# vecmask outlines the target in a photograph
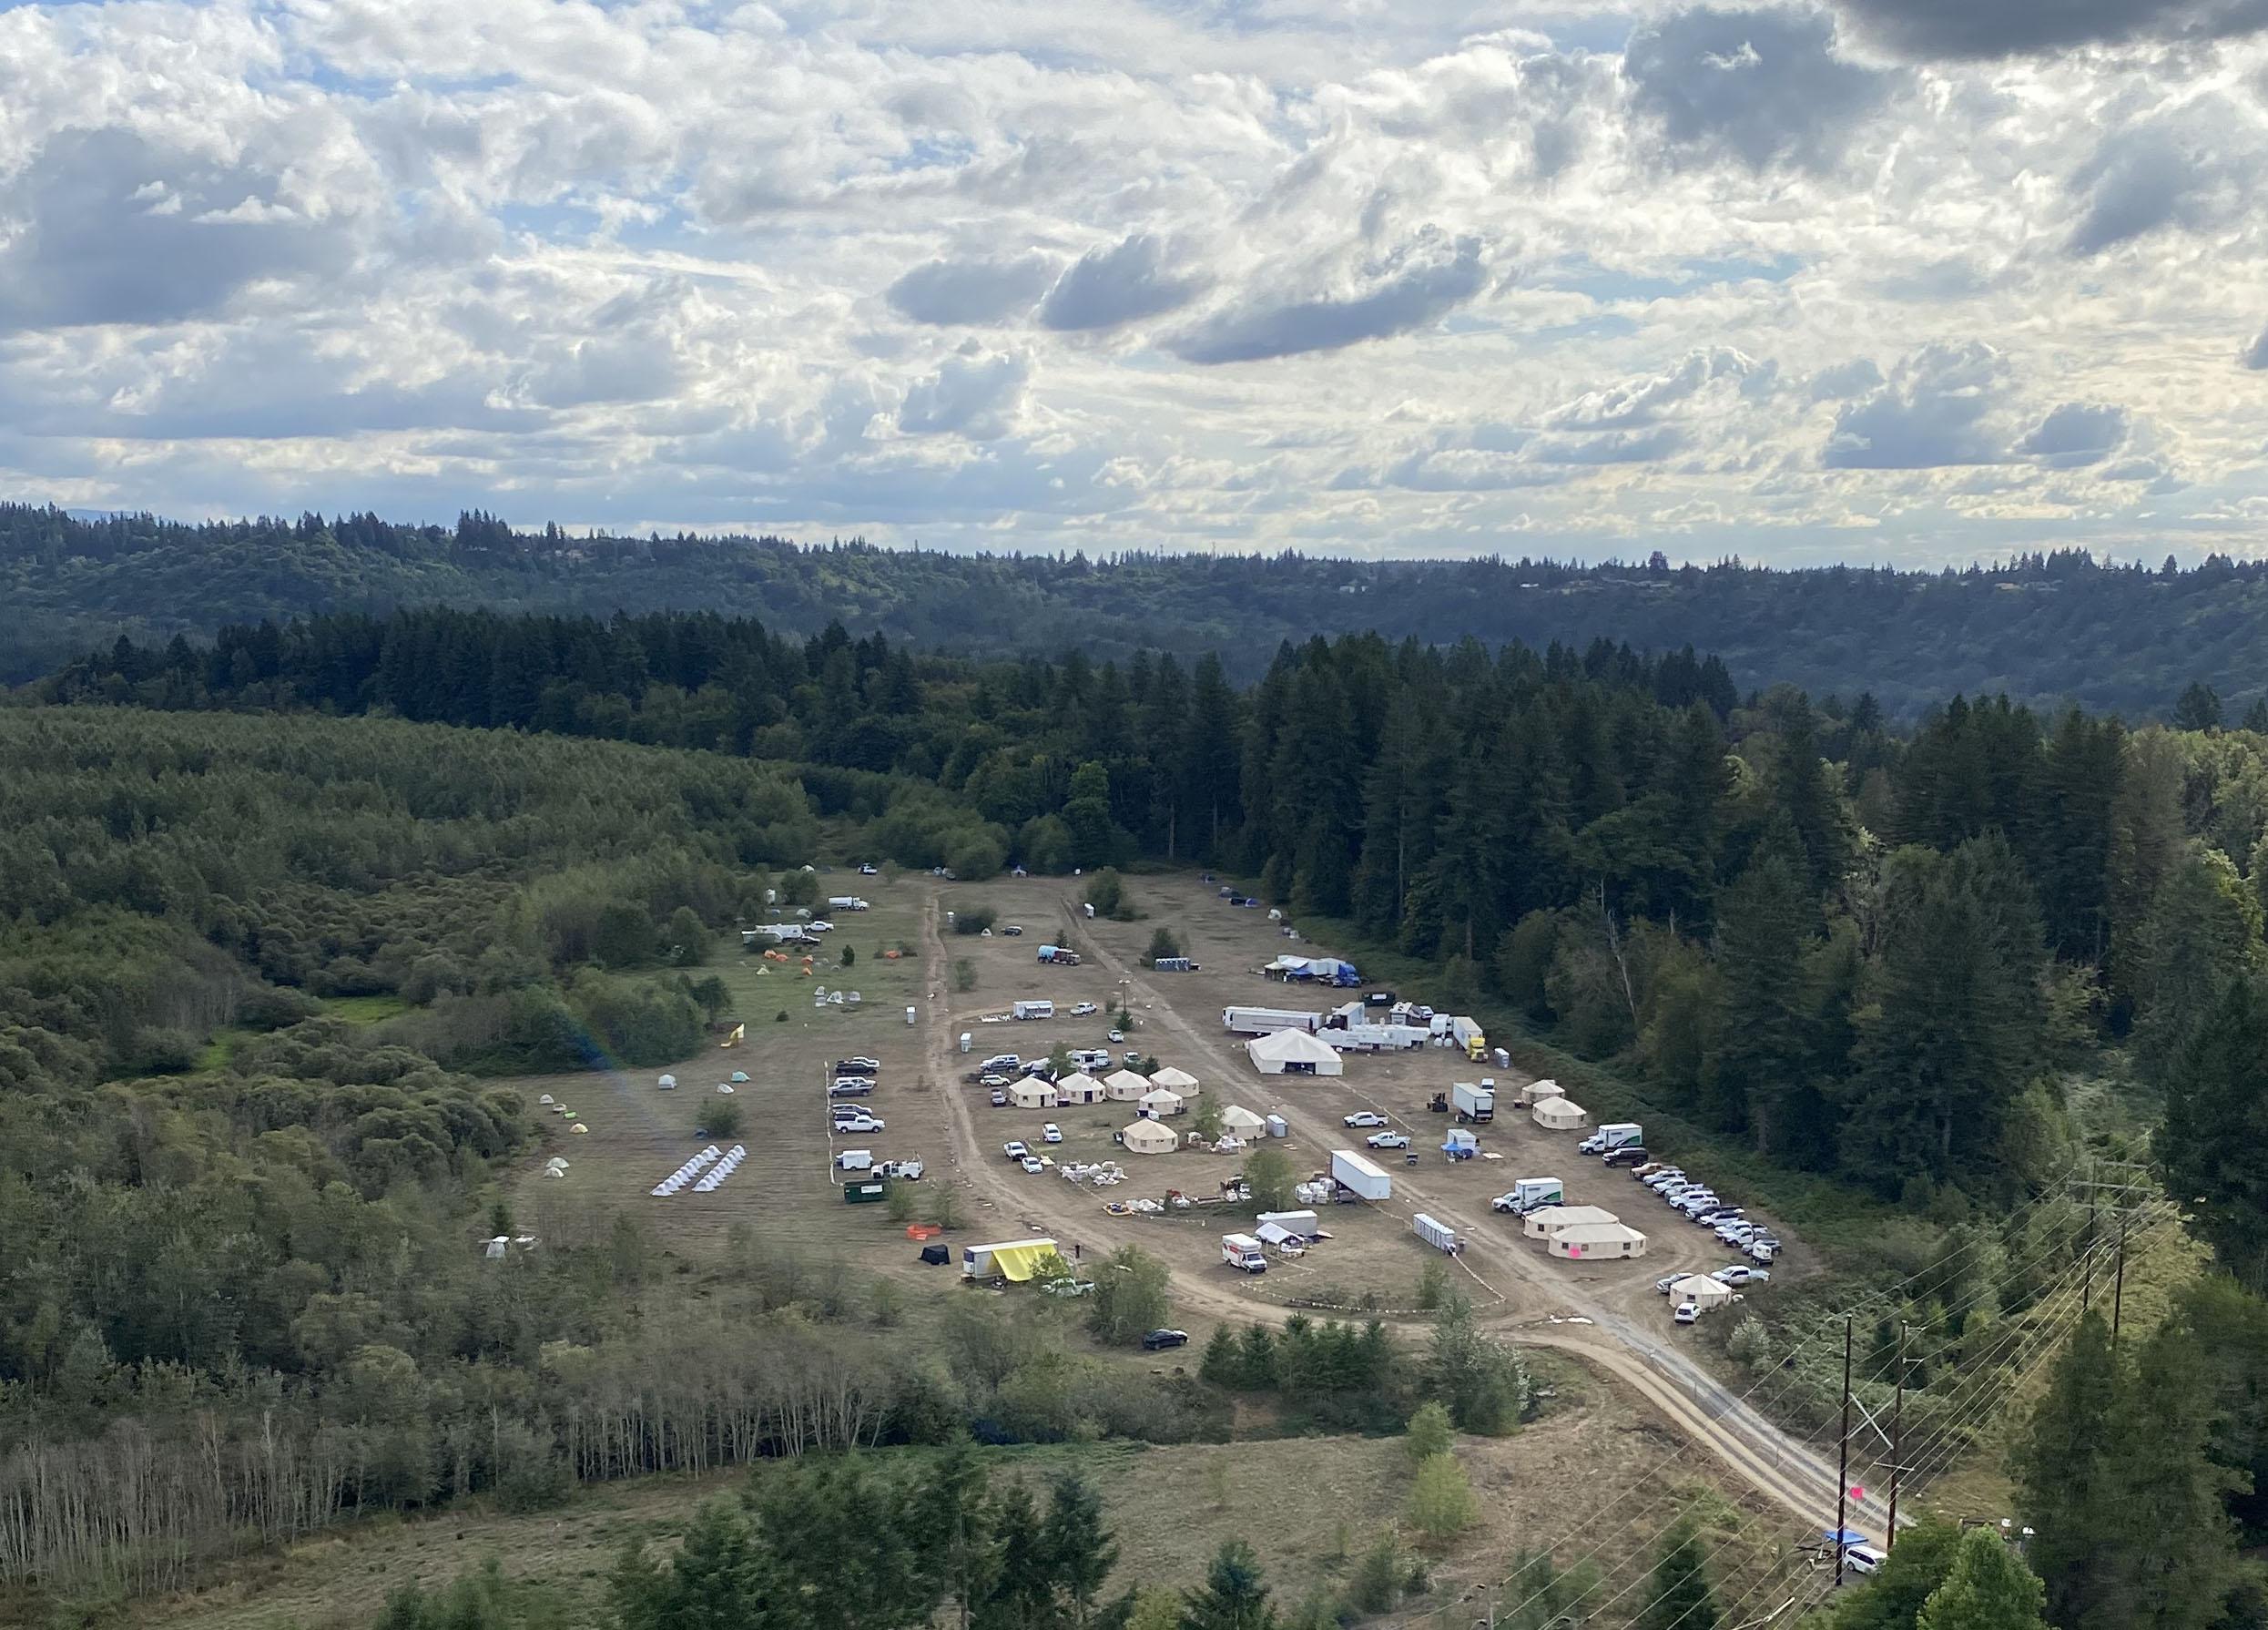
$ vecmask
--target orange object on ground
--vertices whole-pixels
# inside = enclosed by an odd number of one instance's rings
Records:
[[[925,1242],[941,1234],[942,1228],[933,1224],[915,1224],[908,1226],[905,1231],[908,1238],[918,1242]]]

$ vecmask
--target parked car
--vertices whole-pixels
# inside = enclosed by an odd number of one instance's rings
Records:
[[[1122,1056],[1122,1062],[1130,1067],[1139,1063],[1143,1055],[1138,1049],[1128,1049]]]
[[[1111,1044],[1123,1044],[1126,1038],[1121,1030],[1114,1028],[1108,1031],[1106,1038]]]
[[[1607,1151],[1602,1157],[1603,1165],[1610,1167],[1639,1165],[1646,1160],[1647,1151],[1641,1146],[1630,1146],[1618,1149]]]
[[[1188,1333],[1183,1330],[1169,1329],[1156,1329],[1144,1335],[1141,1345],[1144,1350],[1154,1351],[1185,1346],[1189,1340]]]
[[[995,1087],[991,1091],[990,1097],[991,1107],[1006,1107],[1010,1101],[1008,1092],[1003,1087]]]
[[[910,1181],[919,1181],[924,1174],[924,1165],[918,1157],[880,1163],[874,1168],[876,1175],[888,1177],[894,1177]]]
[[[1655,1160],[1647,1160],[1635,1167],[1631,1174],[1633,1179],[1642,1181],[1656,1174],[1673,1169],[1669,1162]]]
[[[1677,1272],[1663,1277],[1656,1280],[1654,1288],[1657,1292],[1665,1296],[1669,1294],[1673,1285],[1688,1276],[1683,1272]]]
[[[1063,1298],[1078,1298],[1093,1293],[1096,1288],[1095,1281],[1067,1277],[1063,1277],[1042,1282],[1039,1288],[1042,1293]]]
[[[876,1074],[881,1067],[880,1061],[871,1057],[859,1056],[836,1061],[834,1068],[838,1074]]]
[[[1407,1135],[1396,1132],[1373,1133],[1366,1140],[1367,1146],[1375,1149],[1407,1149],[1411,1141]]]
[[[870,1095],[875,1090],[875,1084],[870,1079],[854,1077],[839,1080],[830,1085],[829,1096],[836,1098],[858,1097]]]
[[[1756,1262],[1767,1264],[1776,1259],[1780,1248],[1777,1242],[1756,1239],[1749,1242],[1744,1248],[1746,1254]]]
[[[1698,1224],[1713,1228],[1723,1222],[1736,1221],[1744,1215],[1742,1207],[1729,1204],[1718,1204],[1704,1208],[1693,1218]]]
[[[1070,1015],[1075,1017],[1091,1015],[1100,1011],[1098,1005],[1092,1002],[1081,1002],[1073,1005],[1069,1010]]]
[[[1020,1165],[1026,1173],[1036,1175],[1046,1170],[1046,1163],[1037,1156],[1027,1154],[1022,1158]]]
[[[867,1117],[849,1120],[839,1120],[833,1123],[832,1132],[838,1136],[879,1132],[885,1129],[886,1123],[879,1118]]]
[[[878,875],[879,870],[873,863],[864,863],[859,868],[859,874],[863,876],[873,876]]]
[[[1012,1071],[1018,1069],[1022,1062],[1018,1054],[1012,1053],[993,1054],[982,1061],[982,1067],[987,1070]]]
[[[1683,1169],[1675,1166],[1665,1166],[1644,1176],[1640,1180],[1647,1187],[1659,1192],[1670,1185],[1685,1180]]]
[[[1719,1203],[1719,1197],[1711,1192],[1704,1191],[1700,1194],[1683,1197],[1674,1203],[1674,1208],[1689,1218],[1697,1218],[1702,1212]]]
[[[1010,1083],[1010,1077],[998,1072],[988,1072],[980,1078],[980,1085],[995,1088],[1007,1086]]]
[[[1063,1140],[1063,1135],[1058,1126],[1053,1123],[1043,1124],[1041,1132],[1041,1136],[1043,1143],[1050,1144],[1061,1144]]]
[[[1845,1547],[1843,1553],[1845,1564],[1852,1572],[1862,1574],[1870,1574],[1877,1571],[1887,1560],[1887,1554],[1867,1543],[1855,1543]]]
[[[1008,924],[1001,931],[1008,937],[1019,937],[1025,932],[1022,924]]]
[[[1744,1246],[1759,1232],[1754,1225],[1743,1219],[1735,1219],[1718,1222],[1713,1229],[1717,1238],[1730,1245]]]
[[[1673,1315],[1675,1322],[1682,1325],[1689,1325],[1697,1322],[1700,1310],[1696,1303],[1689,1301],[1680,1304],[1676,1309]]]
[[[1343,1118],[1343,1125],[1350,1128],[1368,1128],[1385,1127],[1391,1124],[1388,1116],[1375,1111],[1363,1111],[1347,1115]]]
[[[1003,1144],[1003,1155],[1012,1161],[1021,1161],[1030,1156],[1030,1151],[1026,1144],[1020,1140],[1012,1140]]]
[[[1735,1264],[1714,1271],[1710,1277],[1723,1283],[1733,1286],[1769,1282],[1770,1273],[1763,1268]]]

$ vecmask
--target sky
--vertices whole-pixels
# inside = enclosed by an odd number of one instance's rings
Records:
[[[1824,6],[1368,0],[860,0],[595,5],[529,0],[113,0],[0,10],[0,495],[188,516],[363,510],[422,520],[483,506],[520,525],[756,531],[969,550],[1292,549],[1372,557],[1474,554],[1939,565],[2074,544],[2121,559],[2268,550],[2268,0],[1840,0]]]

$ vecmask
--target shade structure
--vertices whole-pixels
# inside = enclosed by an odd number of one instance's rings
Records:
[[[1180,1093],[1185,1097],[1195,1095],[1201,1090],[1198,1078],[1181,1069],[1169,1065],[1157,1071],[1148,1078],[1153,1086],[1163,1087]]]
[[[1106,1095],[1112,1099],[1123,1101],[1135,1101],[1159,1085],[1129,1069],[1120,1068],[1103,1078],[1102,1085]]]
[[[1144,1095],[1138,1101],[1140,1109],[1148,1116],[1164,1116],[1182,1114],[1185,1106],[1181,1095],[1167,1089],[1156,1088]]]
[[[1571,1130],[1581,1127],[1588,1121],[1587,1112],[1581,1105],[1563,1096],[1553,1096],[1537,1101],[1531,1110],[1531,1117],[1537,1125],[1551,1130]]]
[[[1153,1155],[1171,1152],[1179,1146],[1180,1140],[1175,1134],[1154,1120],[1136,1120],[1121,1133],[1121,1142],[1129,1152]]]
[[[1265,1075],[1300,1074],[1330,1076],[1341,1075],[1344,1066],[1340,1055],[1326,1043],[1304,1031],[1286,1029],[1247,1042],[1246,1050],[1256,1068]]]
[[[1266,1128],[1266,1118],[1241,1105],[1231,1105],[1222,1113],[1223,1130],[1241,1136],[1259,1134]]]

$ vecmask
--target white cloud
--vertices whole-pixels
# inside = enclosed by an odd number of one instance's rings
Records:
[[[1834,0],[1833,8],[1627,0],[1595,7],[1419,0],[1384,11],[1306,0],[1239,7],[809,0],[770,9],[513,0],[103,0],[0,8],[0,480],[64,503],[197,513],[373,507],[441,517],[478,503],[529,522],[804,528],[952,545],[1343,547],[1621,553],[1656,532],[1696,553],[1815,561],[1863,532],[1871,558],[1963,559],[2053,540],[2161,552],[2168,491],[2212,546],[2256,547],[2268,233],[2254,178],[2268,165],[2268,38],[2251,27],[2265,0]]]

